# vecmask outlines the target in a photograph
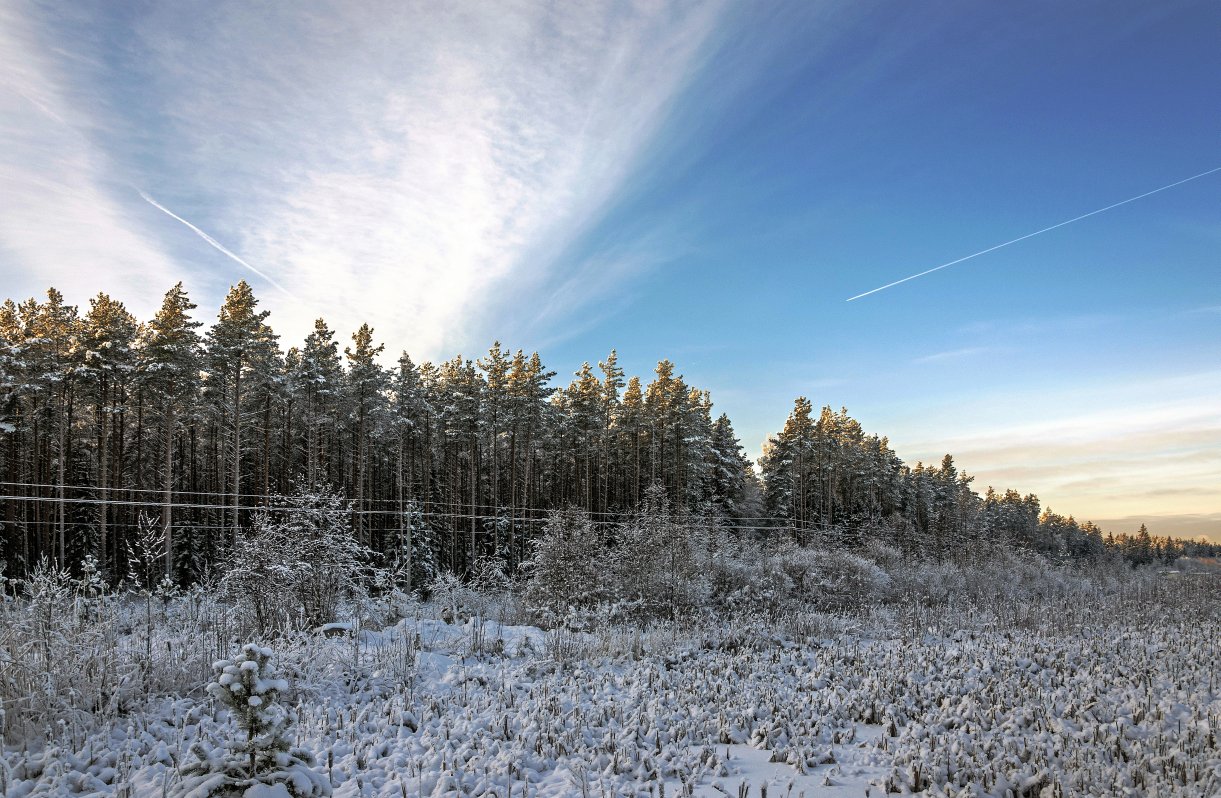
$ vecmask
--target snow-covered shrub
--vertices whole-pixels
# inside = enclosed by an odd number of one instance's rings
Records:
[[[707,558],[699,525],[674,515],[663,487],[654,485],[646,491],[644,504],[637,516],[620,527],[612,557],[615,595],[622,605],[634,605],[639,616],[676,618],[683,612],[702,606],[711,593],[708,575],[703,567]]]
[[[574,508],[552,512],[541,534],[535,542],[533,554],[526,567],[531,577],[526,589],[526,598],[529,605],[542,611],[550,622],[562,616],[571,609],[587,609],[606,599],[607,564],[608,558],[602,536],[591,523],[588,513]]]
[[[816,605],[829,609],[839,609],[866,605],[879,601],[887,595],[891,581],[889,575],[876,563],[866,557],[841,549],[812,551],[814,567],[812,575],[814,595],[810,597]]]
[[[505,624],[519,624],[527,622],[532,615],[526,609],[520,589],[522,583],[513,579],[506,561],[499,556],[484,556],[477,559],[471,567],[464,604],[466,610],[475,616]]]
[[[776,613],[792,600],[792,584],[787,575],[774,567],[772,560],[759,546],[740,541],[722,548],[718,555],[712,557],[707,571],[715,606],[734,613]]]
[[[238,539],[221,582],[223,588],[249,616],[254,628],[262,633],[282,624],[299,623],[309,627],[335,620],[346,601],[358,615],[368,602],[371,580],[371,553],[354,538],[350,526],[350,509],[344,499],[330,491],[301,491],[291,497],[277,498],[270,511],[259,516],[250,531]]]
[[[165,534],[157,520],[142,512],[138,519],[136,534],[127,543],[127,561],[128,569],[127,580],[137,592],[143,592],[151,594],[166,575],[164,567],[165,547]]]
[[[902,601],[914,601],[928,605],[940,605],[946,603],[956,596],[962,596],[965,584],[964,569],[953,562],[910,557],[893,568],[884,569],[890,578],[891,593]]]
[[[431,601],[439,610],[442,618],[450,623],[458,621],[461,615],[466,612],[465,607],[469,592],[468,588],[464,585],[460,577],[448,571],[443,571],[435,576],[427,585],[427,591]]]
[[[235,658],[214,663],[217,679],[208,685],[207,690],[229,713],[241,736],[223,743],[219,750],[201,741],[192,748],[196,761],[181,768],[183,778],[173,793],[176,798],[226,798],[249,795],[247,791],[259,785],[281,785],[288,795],[297,798],[330,795],[330,784],[312,769],[313,756],[305,750],[292,747],[291,734],[296,718],[279,701],[281,692],[287,689],[287,682],[277,677],[270,663],[272,650],[248,643]]]
[[[112,717],[134,703],[144,691],[131,658],[122,650],[121,631],[125,623],[120,614],[121,605],[95,590],[87,566],[83,580],[73,579],[69,572],[42,559],[25,579],[13,581],[20,593],[0,609],[0,706],[4,711],[3,730],[11,742],[47,741],[48,730],[68,730],[71,735],[86,727],[92,717]]]

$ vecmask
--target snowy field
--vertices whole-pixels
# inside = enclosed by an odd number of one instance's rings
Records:
[[[1098,606],[1068,605],[1054,597],[1019,608],[903,603],[833,614],[811,612],[635,627],[623,624],[576,632],[488,621],[441,622],[436,607],[412,604],[406,616],[377,631],[338,628],[265,641],[279,684],[288,740],[301,756],[278,782],[237,791],[251,798],[332,792],[336,796],[843,796],[919,793],[934,796],[1213,796],[1221,794],[1221,699],[1218,694],[1221,630],[1212,594],[1183,601],[1163,590],[1161,596],[1128,594]],[[114,610],[128,648],[91,632],[106,623],[20,616],[49,637],[15,629],[17,612],[8,608],[5,632],[6,735],[0,795],[199,796],[221,783],[189,775],[218,769],[244,742],[239,721],[204,685],[216,676],[209,660],[236,655],[239,647],[203,623],[206,602],[186,597]],[[39,676],[20,667],[44,655],[57,665]],[[112,673],[99,673],[103,651],[117,651]],[[196,623],[196,634],[169,635]]]

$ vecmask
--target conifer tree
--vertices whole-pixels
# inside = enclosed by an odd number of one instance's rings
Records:
[[[244,419],[243,414],[243,399],[251,381],[257,383],[270,373],[275,354],[277,337],[265,323],[270,312],[256,310],[258,302],[248,284],[243,279],[231,288],[220,310],[217,323],[208,331],[207,350],[209,377],[223,407],[230,435],[229,458],[229,484],[231,489],[232,509],[230,528],[231,542],[236,540],[240,518]]]
[[[617,350],[612,349],[605,361],[599,362],[599,368],[603,375],[601,386],[601,401],[602,419],[601,442],[602,451],[600,469],[601,491],[600,506],[603,511],[611,508],[610,493],[614,476],[611,458],[613,435],[613,425],[620,406],[620,393],[624,385],[624,371],[618,364]]]
[[[197,760],[182,767],[183,780],[174,786],[174,798],[224,798],[241,795],[285,795],[294,798],[320,798],[331,794],[330,783],[312,769],[313,755],[292,745],[293,728],[296,722],[294,714],[281,703],[281,696],[288,688],[288,681],[278,678],[271,664],[272,650],[252,643],[244,646],[235,658],[214,663],[218,678],[207,686],[207,692],[229,711],[241,734],[241,739],[227,746],[228,751],[212,751],[197,742],[192,748]]]
[[[135,319],[122,304],[103,293],[90,300],[91,307],[82,324],[82,372],[92,394],[95,432],[95,478],[101,503],[98,508],[98,537],[96,558],[100,569],[105,573],[109,545],[108,522],[110,435],[113,414],[124,386],[130,381],[136,369],[134,346],[139,327]]]
[[[495,340],[486,357],[476,363],[482,371],[486,387],[484,406],[485,422],[484,426],[485,450],[490,461],[490,498],[493,509],[499,513],[501,500],[500,485],[500,450],[504,429],[511,417],[508,380],[512,363],[507,353],[502,350],[500,342]]]
[[[734,433],[733,427],[727,415],[721,414],[713,425],[709,446],[709,499],[723,518],[738,518],[743,515],[747,498],[747,481],[751,472],[751,465]]]
[[[384,350],[384,344],[373,345],[373,331],[368,324],[363,324],[352,336],[354,347],[344,348],[349,365],[347,377],[348,396],[355,427],[355,448],[354,532],[358,540],[367,545],[371,544],[371,537],[363,520],[363,511],[367,509],[365,503],[369,456],[368,452],[370,429],[376,414],[380,411],[383,393],[387,386],[386,373],[376,361],[376,357]]]
[[[325,479],[320,471],[320,462],[323,458],[322,448],[323,432],[329,425],[333,430],[337,417],[337,406],[342,387],[342,366],[338,351],[338,343],[322,318],[315,320],[313,331],[308,335],[301,353],[295,380],[305,395],[302,402],[303,424],[306,436],[305,455],[307,485],[316,486]]]
[[[163,505],[161,522],[165,541],[165,573],[172,579],[174,575],[175,542],[173,531],[174,441],[182,409],[189,404],[197,389],[200,360],[200,339],[195,330],[202,324],[192,319],[189,313],[197,307],[189,299],[180,281],[166,293],[161,306],[151,322],[141,331],[139,366],[140,378],[155,402],[160,405],[162,419],[163,465],[162,477]]]
[[[79,344],[81,329],[77,308],[66,304],[61,293],[52,287],[47,293],[47,302],[36,308],[27,339],[27,361],[35,371],[35,379],[42,393],[45,428],[54,430],[55,474],[57,493],[54,545],[55,562],[62,568],[66,563],[66,478],[74,419],[76,385],[80,376],[80,362],[83,354]],[[42,547],[44,552],[52,548],[49,537]]]
[[[633,375],[628,381],[615,425],[621,432],[620,439],[624,448],[624,461],[630,464],[630,478],[627,482],[628,487],[623,492],[623,505],[636,506],[641,500],[642,456],[641,448],[643,431],[646,423],[643,392],[639,378]]]

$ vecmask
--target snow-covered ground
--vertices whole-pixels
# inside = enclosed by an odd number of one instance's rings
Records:
[[[338,796],[482,795],[487,796],[856,796],[916,792],[937,796],[1221,796],[1220,686],[1221,628],[1214,615],[1154,623],[1150,618],[1103,617],[1091,626],[997,624],[977,614],[945,612],[918,628],[883,614],[866,617],[812,616],[803,622],[710,621],[702,628],[568,632],[484,622],[447,625],[423,612],[379,631],[355,630],[344,636],[313,635],[273,644],[273,661],[289,684],[282,697],[298,715],[292,743],[314,755],[313,769]],[[158,697],[100,730],[47,729],[46,741],[9,742],[0,776],[3,798],[48,795],[162,796],[174,794],[183,782],[180,770],[204,753],[240,744],[229,714],[196,685],[184,685],[179,698]],[[249,795],[288,795],[278,788]]]

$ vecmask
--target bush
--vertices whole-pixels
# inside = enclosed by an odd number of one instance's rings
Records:
[[[706,537],[689,519],[674,516],[664,490],[660,485],[654,485],[646,491],[644,504],[637,516],[620,528],[613,555],[614,596],[622,605],[635,607],[640,616],[677,618],[681,612],[703,606],[711,594],[711,586],[705,566],[707,560]]]
[[[527,604],[540,610],[552,621],[574,609],[589,609],[606,598],[607,564],[606,548],[586,512],[572,508],[551,513],[541,534],[535,543],[533,554],[526,567],[531,576],[526,593]]]
[[[272,510],[258,517],[250,533],[239,538],[220,584],[246,613],[253,629],[261,634],[294,621],[310,627],[336,620],[344,600],[361,607],[368,603],[372,553],[356,541],[351,532],[348,502],[332,492],[300,492],[290,498],[280,498]]]
[[[271,650],[247,643],[235,659],[215,662],[217,678],[206,689],[227,710],[244,738],[225,751],[223,743],[218,750],[198,743],[192,749],[197,761],[182,768],[184,778],[172,794],[177,798],[229,798],[244,795],[252,787],[280,785],[292,798],[308,798],[331,795],[330,784],[311,769],[313,758],[307,751],[291,747],[290,737],[295,718],[279,701],[280,693],[287,689],[287,682],[276,678],[270,663]]]

